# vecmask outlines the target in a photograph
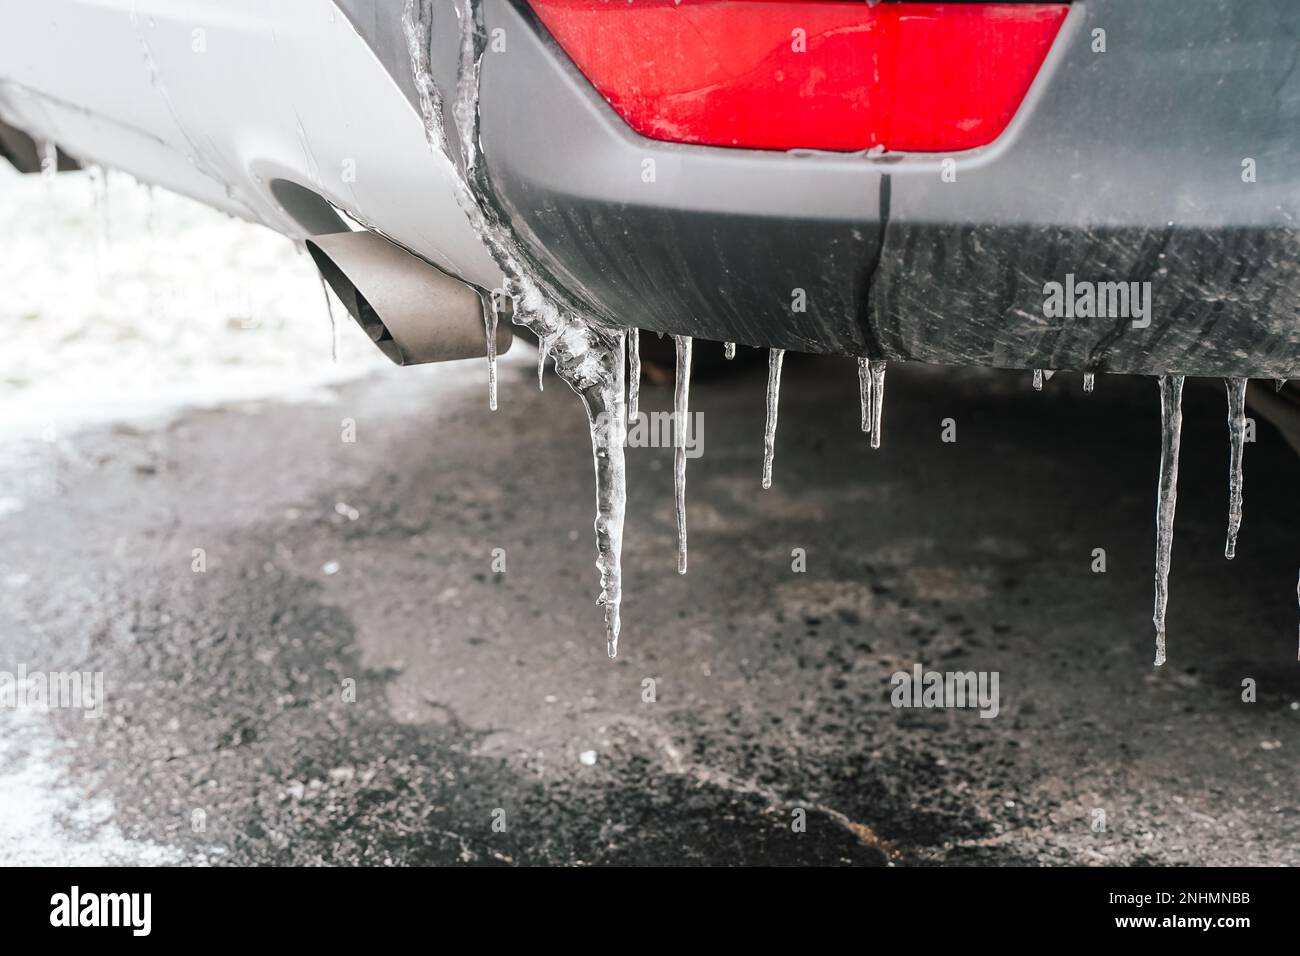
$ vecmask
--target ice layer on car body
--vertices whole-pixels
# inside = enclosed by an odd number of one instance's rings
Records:
[[[579,397],[588,416],[596,481],[597,567],[602,581],[598,604],[604,608],[607,653],[615,655],[620,628],[622,539],[626,500],[624,376],[624,332],[603,327],[557,306],[557,297],[546,290],[504,217],[479,150],[479,72],[487,38],[479,0],[454,0],[461,35],[457,90],[453,110],[459,141],[459,157],[453,154],[443,125],[443,99],[428,69],[432,38],[432,0],[405,0],[403,26],[429,147],[456,171],[457,202],[504,275],[504,292],[514,299],[513,321],[550,343],[556,373]]]

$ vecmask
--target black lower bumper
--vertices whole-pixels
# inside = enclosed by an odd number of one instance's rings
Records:
[[[1300,373],[1300,326],[1294,304],[1300,288],[1300,70],[1300,6],[1289,0],[1088,0],[1075,4],[1018,116],[995,145],[954,156],[798,154],[678,146],[634,134],[590,86],[520,0],[488,0],[487,26],[504,28],[508,49],[485,55],[481,103],[483,145],[496,190],[540,264],[592,312],[614,323],[758,346],[999,367],[1285,377]],[[1083,283],[1149,283],[1150,321],[1126,313],[1055,316],[1046,290],[1068,280]]]

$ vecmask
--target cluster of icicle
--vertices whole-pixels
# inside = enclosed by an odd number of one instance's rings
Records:
[[[1182,420],[1182,397],[1186,376],[1169,374],[1158,377],[1162,428],[1161,451],[1157,488],[1156,535],[1153,622],[1156,634],[1154,664],[1163,665],[1167,658],[1166,614],[1168,602],[1168,584],[1171,565]],[[1227,419],[1229,435],[1229,500],[1227,530],[1224,553],[1227,559],[1234,559],[1243,514],[1244,452],[1246,428],[1246,394],[1248,379],[1241,377],[1224,378],[1227,397]],[[1033,389],[1041,391],[1044,383],[1054,373],[1034,370]],[[1085,373],[1083,391],[1091,393],[1094,387],[1093,373]],[[1287,382],[1279,379],[1275,385],[1279,392]],[[1297,601],[1300,605],[1300,578],[1298,576]]]
[[[1181,375],[1166,375],[1159,378],[1161,401],[1162,435],[1158,490],[1154,622],[1156,630],[1155,665],[1162,665],[1166,659],[1166,635],[1165,618],[1168,599],[1168,580],[1172,551],[1173,531],[1177,494],[1178,463],[1182,417],[1181,402],[1185,378]],[[1234,559],[1243,510],[1243,467],[1246,424],[1245,403],[1247,378],[1225,378],[1230,445],[1228,525],[1224,552],[1227,559]]]
[[[531,330],[539,340],[538,387],[549,356],[557,374],[581,399],[589,420],[596,481],[596,538],[608,655],[616,655],[620,628],[622,540],[626,501],[625,443],[627,416],[638,413],[641,362],[637,330],[611,329],[557,305],[561,297],[545,286],[523,245],[517,239],[499,205],[479,145],[479,74],[487,38],[480,0],[454,0],[460,31],[460,58],[454,110],[460,155],[454,155],[444,130],[442,97],[429,72],[433,0],[405,0],[403,23],[429,146],[457,172],[457,201],[505,276],[503,293],[512,299],[514,322]],[[1165,618],[1175,510],[1184,375],[1160,376],[1162,435],[1158,492],[1154,614],[1157,666],[1166,660]],[[674,492],[678,539],[678,572],[687,571],[686,482],[686,445],[693,338],[676,335],[676,384],[674,392]],[[1241,522],[1246,378],[1226,379],[1230,441],[1230,503],[1225,556],[1232,559]],[[880,448],[886,362],[864,357],[858,359],[861,426],[873,449]],[[772,480],[783,349],[770,349],[761,486],[769,489]],[[496,409],[495,340],[499,301],[495,293],[484,309],[489,371],[489,406]],[[1040,369],[1033,373],[1033,388],[1041,391],[1054,372]],[[1094,373],[1084,375],[1084,392],[1094,391]],[[735,342],[726,342],[725,358],[735,358]]]
[[[1156,632],[1155,665],[1162,665],[1166,659],[1166,615],[1177,492],[1178,462],[1182,419],[1181,402],[1185,376],[1165,375],[1158,378],[1161,397],[1162,440],[1157,495],[1157,525],[1153,621]],[[675,507],[678,535],[678,572],[687,571],[687,542],[685,492],[685,431],[689,401],[689,383],[693,342],[690,337],[676,336],[676,380],[673,415],[675,442]],[[1230,445],[1228,525],[1224,557],[1234,559],[1243,514],[1243,467],[1246,424],[1245,401],[1247,378],[1225,378]],[[879,449],[881,442],[886,361],[858,358],[861,429],[870,436],[870,447]],[[770,349],[766,401],[766,416],[761,484],[765,490],[771,486],[784,349]],[[640,369],[639,357],[634,348],[632,361],[631,406],[635,409]],[[1033,388],[1039,392],[1056,372],[1038,369],[1033,374]],[[1095,388],[1095,372],[1086,372],[1083,378],[1083,392],[1091,394]],[[725,357],[734,359],[735,345],[725,342]],[[1296,600],[1300,604],[1300,579],[1298,575]],[[1286,382],[1278,381],[1279,391]]]
[[[674,493],[678,538],[678,573],[685,574],[688,566],[685,492],[686,488],[686,433],[689,411],[689,386],[694,339],[688,336],[674,336],[676,358],[673,420],[674,446]],[[880,448],[886,361],[858,358],[862,432],[870,434],[871,448]],[[766,418],[762,464],[761,486],[765,490],[771,488],[781,379],[785,349],[769,349],[769,370],[766,394]],[[629,414],[636,414],[640,367],[639,354],[634,346],[632,351]],[[735,344],[727,341],[724,345],[726,359],[735,358]],[[632,341],[637,341],[633,330]]]
[[[1166,660],[1166,615],[1176,501],[1182,415],[1181,404],[1185,379],[1184,375],[1164,375],[1159,377],[1162,429],[1161,453],[1157,495],[1157,524],[1153,621],[1156,632],[1155,665],[1163,665]],[[1243,465],[1245,426],[1245,397],[1247,382],[1246,378],[1227,378],[1226,382],[1230,444],[1228,527],[1224,555],[1229,559],[1235,558],[1236,542],[1242,519]]]

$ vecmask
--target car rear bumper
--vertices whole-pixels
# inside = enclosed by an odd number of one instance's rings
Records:
[[[482,0],[487,27],[505,41],[490,46],[482,64],[481,139],[494,190],[538,267],[583,310],[614,324],[752,345],[952,364],[1300,378],[1300,327],[1293,309],[1300,287],[1300,7],[1291,0],[1082,0],[1074,3],[1024,102],[1003,134],[988,146],[955,154],[788,153],[659,142],[634,133],[581,74],[522,0]],[[300,237],[317,227],[284,202],[286,183],[373,226],[411,251],[485,289],[501,282],[498,269],[456,204],[453,171],[428,149],[402,27],[402,0],[295,0],[281,4],[207,4],[207,52],[193,54],[189,15],[133,17],[125,7],[72,0],[35,5],[0,0],[20,29],[0,34],[0,115],[35,136]],[[1149,321],[1120,312],[1055,314],[1047,289],[1091,283],[1150,288]],[[430,67],[451,109],[460,47],[455,7],[437,2]],[[77,70],[60,66],[65,49],[74,49]],[[1093,49],[1102,30],[1107,51]]]
[[[483,150],[499,197],[540,265],[586,308],[613,323],[750,345],[995,367],[1286,377],[1300,370],[1300,326],[1293,306],[1300,289],[1300,70],[1300,8],[1287,0],[1232,3],[1225,0],[1091,0],[1075,3],[1025,101],[1005,134],[990,146],[957,154],[799,154],[669,144],[638,136],[614,113],[520,0],[485,0],[486,26],[505,30],[507,51],[484,55],[481,97]],[[1045,289],[1068,283],[1150,283],[1150,322],[1126,313],[1070,317],[1052,314]],[[1105,31],[1106,52],[1093,51],[1098,30]],[[1243,176],[1246,160],[1254,161],[1255,182]]]

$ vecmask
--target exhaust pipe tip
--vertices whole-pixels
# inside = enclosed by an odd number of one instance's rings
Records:
[[[400,366],[483,357],[487,354],[485,318],[490,314],[491,302],[475,288],[420,259],[389,240],[373,232],[344,232],[307,238],[306,245],[322,277],[370,339],[391,361]],[[496,353],[506,353],[514,339],[510,323],[502,320],[497,326]]]

